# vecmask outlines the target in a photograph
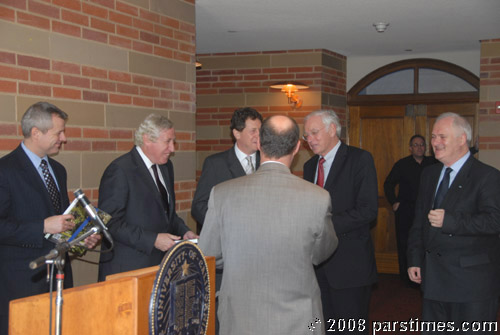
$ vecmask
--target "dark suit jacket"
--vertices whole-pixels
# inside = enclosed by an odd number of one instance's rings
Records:
[[[377,178],[373,159],[370,153],[364,150],[341,143],[327,177],[324,188],[330,193],[332,202],[332,221],[339,240],[338,248],[330,258],[318,267],[316,271],[326,271],[330,286],[337,289],[365,286],[377,281],[377,273],[373,245],[370,233],[370,224],[377,218],[378,202]],[[319,155],[315,155],[304,164],[304,179],[314,182]]]
[[[13,299],[49,292],[49,286],[46,280],[46,267],[43,266],[36,270],[29,269],[28,264],[35,259],[46,254],[54,248],[54,244],[45,239],[43,232],[45,218],[59,214],[55,212],[46,187],[38,172],[22,148],[18,146],[15,150],[0,159],[0,285],[2,292],[0,296],[0,320],[8,314],[8,302]],[[49,157],[49,161],[60,189],[62,209],[65,209],[69,204],[66,181],[67,177],[65,167]],[[72,275],[70,265],[68,261],[65,270],[65,287],[72,287]],[[6,332],[6,325],[2,324],[0,328],[0,333]]]
[[[99,280],[104,280],[107,275],[156,265],[160,264],[165,253],[153,247],[158,233],[171,233],[182,237],[189,229],[175,212],[174,174],[171,160],[159,167],[168,190],[170,197],[168,218],[164,210],[160,193],[149,171],[135,147],[131,151],[114,160],[106,169],[100,182],[98,207],[111,215],[112,218],[108,224],[110,232],[114,240],[115,245],[112,253],[102,254],[99,267]],[[104,249],[109,248],[108,244],[104,242]]]
[[[201,174],[193,200],[191,209],[191,213],[193,217],[199,224],[203,224],[208,207],[208,202],[211,190],[216,185],[225,181],[246,175],[244,170],[236,155],[234,145],[233,147],[225,151],[208,156],[204,162]],[[256,160],[256,170],[260,164],[260,155],[257,151]]]
[[[458,173],[444,199],[441,207],[446,211],[442,229],[430,226],[427,216],[433,205],[436,188],[443,165],[437,164],[426,168],[422,173],[419,194],[416,206],[415,219],[410,232],[408,251],[408,266],[421,267],[422,287],[425,298],[438,301],[457,302],[468,302],[489,299],[500,294],[500,238],[500,172],[470,156]]]

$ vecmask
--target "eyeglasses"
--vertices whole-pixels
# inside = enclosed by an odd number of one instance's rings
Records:
[[[425,143],[420,143],[422,144],[417,143],[413,143],[411,146],[415,148],[420,147],[424,147],[426,146]]]
[[[310,134],[304,133],[302,137],[303,140],[307,142],[310,137],[316,137],[321,130],[326,128],[324,127],[321,128],[316,130],[312,130]]]

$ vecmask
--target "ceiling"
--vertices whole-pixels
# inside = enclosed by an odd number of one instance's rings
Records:
[[[308,49],[326,49],[347,56],[377,56],[405,54],[436,53],[447,51],[466,51],[479,50],[480,46],[479,40],[500,38],[500,0],[300,0],[196,0],[196,50],[198,54],[211,53]],[[372,25],[377,22],[388,22],[389,26],[384,33],[378,33]]]

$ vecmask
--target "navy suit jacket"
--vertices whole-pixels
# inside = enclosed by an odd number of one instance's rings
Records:
[[[115,244],[114,248],[111,253],[102,254],[99,269],[99,281],[105,280],[106,275],[148,267],[160,264],[165,253],[154,246],[158,233],[169,233],[182,237],[189,229],[175,211],[174,174],[171,161],[159,166],[169,194],[169,215],[167,216],[163,207],[161,195],[149,171],[135,146],[131,151],[114,160],[106,169],[100,182],[98,207],[113,216],[108,225]],[[110,247],[105,240],[104,249]]]
[[[44,219],[51,216],[61,214],[55,212],[46,187],[38,172],[20,145],[15,150],[0,159],[0,285],[2,292],[0,296],[0,334],[6,331],[6,327],[3,323],[8,313],[8,302],[14,299],[48,292],[50,286],[46,281],[46,267],[43,266],[36,270],[31,270],[28,266],[31,261],[46,254],[54,248],[54,244],[43,237]],[[67,177],[65,167],[49,157],[49,163],[53,170],[61,193],[61,206],[64,210],[69,204],[66,181]],[[69,261],[65,268],[65,287],[72,287],[72,275]]]
[[[225,151],[208,156],[204,162],[201,174],[193,200],[191,209],[191,213],[193,217],[199,224],[203,224],[208,207],[208,202],[211,190],[216,185],[225,181],[247,175],[236,155],[234,145],[233,147]],[[256,170],[260,164],[260,155],[257,151],[256,160]]]
[[[471,155],[457,174],[441,205],[445,212],[443,228],[436,228],[431,226],[427,216],[433,205],[437,185],[443,165],[437,164],[428,167],[422,172],[419,193],[416,205],[415,217],[410,233],[408,244],[408,267],[421,267],[422,287],[425,298],[438,301],[453,302],[469,302],[489,299],[500,294],[500,181],[500,172],[476,159]]]
[[[337,250],[329,259],[317,267],[317,271],[325,271],[331,288],[339,289],[369,285],[377,281],[377,273],[373,245],[370,233],[370,226],[377,217],[378,203],[377,177],[373,159],[370,153],[364,150],[341,143],[333,162],[323,188],[330,192],[332,203],[332,221],[339,241]],[[304,179],[314,183],[319,156],[315,155],[304,164]]]

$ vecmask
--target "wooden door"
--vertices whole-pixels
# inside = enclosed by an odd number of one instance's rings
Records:
[[[375,106],[349,106],[350,126],[348,132],[349,144],[369,151],[373,156],[377,172],[378,188],[378,204],[379,204],[377,221],[372,230],[372,236],[374,243],[378,272],[383,273],[399,273],[393,208],[384,196],[383,184],[394,163],[409,154],[408,144],[411,137],[415,134],[421,134],[426,138],[427,146],[427,156],[430,152],[430,133],[437,116],[445,112],[455,112],[467,118],[473,127],[473,132],[476,133],[476,119],[477,103],[469,104],[416,105]]]

